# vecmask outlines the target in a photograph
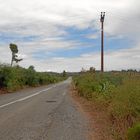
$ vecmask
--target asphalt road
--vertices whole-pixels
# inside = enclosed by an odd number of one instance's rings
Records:
[[[63,82],[57,84],[46,86],[35,88],[25,89],[21,91],[10,94],[0,95],[0,140],[86,140],[87,125],[87,121],[83,113],[79,111],[74,101],[70,96],[69,91],[69,86],[71,82],[71,77],[69,79]]]

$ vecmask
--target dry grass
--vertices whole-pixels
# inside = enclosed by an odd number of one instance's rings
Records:
[[[107,117],[106,118],[107,122],[110,127],[110,132],[115,140],[124,140],[128,139],[127,135],[128,129],[132,127],[140,121],[140,74],[138,73],[131,74],[129,73],[107,73],[100,75],[101,74],[84,73],[74,78],[74,83],[79,95],[94,103],[94,106],[100,110],[104,110]]]
[[[89,101],[86,99],[78,95],[77,90],[73,88],[72,89],[72,96],[78,105],[80,110],[85,113],[89,120],[90,130],[88,135],[89,139],[90,140],[113,140],[113,139],[110,129],[111,127],[109,126],[110,122],[109,117],[108,119],[108,115],[106,111],[102,109],[95,105],[97,104],[93,103],[95,102]]]

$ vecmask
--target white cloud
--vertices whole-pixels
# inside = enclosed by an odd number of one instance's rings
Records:
[[[75,58],[70,58],[56,57],[44,60],[37,60],[33,58],[29,55],[24,58],[24,61],[21,61],[20,64],[21,65],[25,67],[29,67],[30,65],[34,65],[37,71],[51,71],[62,72],[63,70],[70,71],[80,71],[82,68],[83,66],[86,70],[87,69],[92,66],[99,70],[100,68],[100,53],[91,53],[89,54],[85,54]],[[140,45],[137,46],[133,48],[125,49],[124,49],[114,52],[106,52],[105,57],[105,70],[115,70],[128,69],[133,68],[131,69],[136,69],[140,70],[140,66],[138,62],[140,62]],[[11,58],[11,52],[7,49],[6,51],[4,47],[3,49],[0,49],[0,51],[5,52],[7,51],[7,53],[2,53],[1,56],[3,58],[3,62],[10,62]]]
[[[88,67],[94,65],[99,69],[100,67],[100,54],[85,54],[80,57],[74,58],[52,58],[47,61],[34,60],[32,56],[33,52],[43,51],[50,52],[57,49],[71,49],[77,46],[81,46],[79,42],[71,41],[63,40],[65,39],[61,36],[65,36],[69,33],[62,27],[73,27],[79,29],[85,29],[90,27],[98,31],[100,27],[99,19],[101,11],[106,11],[105,24],[105,32],[109,38],[127,38],[132,41],[139,47],[132,46],[132,49],[121,50],[117,52],[113,52],[110,54],[107,53],[106,60],[106,69],[119,69],[125,67],[130,67],[139,68],[140,66],[138,65],[139,59],[139,53],[140,43],[139,38],[140,34],[140,30],[139,26],[140,20],[140,14],[139,10],[140,6],[140,1],[136,0],[97,0],[52,0],[54,1],[46,0],[0,0],[0,20],[1,18],[0,27],[0,36],[7,35],[14,36],[7,44],[1,43],[0,50],[1,62],[9,62],[11,53],[7,45],[12,41],[18,44],[20,52],[26,59],[20,64],[27,67],[31,64],[34,64],[37,68],[37,70],[48,70],[61,71],[65,69],[72,71],[76,71],[80,70],[82,66]],[[85,35],[86,37],[91,39],[95,39],[100,35],[96,34]],[[31,37],[31,40],[21,40],[25,37]],[[135,49],[139,49],[136,52]]]
[[[96,39],[100,36],[97,34],[92,34],[85,36],[90,39]]]
[[[51,70],[51,71],[62,72],[63,70],[70,71],[79,71],[83,68],[88,69],[92,66],[96,68],[98,71],[100,68],[100,53],[93,53],[89,54],[85,54],[75,58],[67,58],[57,57],[45,60],[36,60],[31,58],[31,61],[25,60],[21,62],[22,65],[27,67],[31,64],[30,63],[34,65],[38,71]],[[126,49],[120,50],[116,52],[106,52],[105,57],[105,70],[114,70],[131,69],[135,69],[140,70],[140,66],[138,62],[140,62],[140,48],[138,45],[137,47]]]

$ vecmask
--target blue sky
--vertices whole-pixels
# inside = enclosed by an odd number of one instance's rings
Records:
[[[23,61],[19,64],[24,67],[28,67],[31,65],[35,66],[36,70],[41,71],[55,71],[60,72],[64,70],[69,71],[80,71],[83,66],[86,70],[91,66],[95,67],[96,69],[100,69],[100,11],[106,11],[105,24],[105,70],[117,70],[133,68],[134,69],[140,69],[139,60],[140,62],[140,40],[139,42],[140,28],[135,25],[139,25],[140,21],[140,14],[139,9],[140,3],[136,0],[119,0],[114,2],[114,0],[106,0],[103,2],[102,0],[98,0],[98,2],[94,0],[59,0],[62,2],[58,2],[57,0],[52,1],[44,0],[46,1],[32,0],[26,1],[22,0],[18,1],[19,0],[7,0],[3,1],[1,0],[0,13],[0,17],[1,21],[0,26],[0,56],[1,54],[0,62],[5,63],[9,63],[11,58],[11,53],[9,49],[9,44],[14,43],[18,45],[19,49],[19,57],[23,57]],[[130,11],[130,14],[125,11]]]

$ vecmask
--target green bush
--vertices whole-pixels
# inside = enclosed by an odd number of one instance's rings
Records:
[[[128,129],[128,140],[140,140],[140,123],[133,126],[133,127]]]
[[[107,110],[107,114],[108,114],[112,124],[112,127],[120,139],[125,139],[126,137],[127,129],[140,120],[140,73],[131,73],[131,74],[127,72],[123,73],[122,72],[112,73],[111,72],[100,74],[102,73],[90,73],[86,72],[88,73],[83,73],[79,75],[74,77],[74,83],[79,95],[84,97],[89,100],[94,101],[100,108],[101,109]]]
[[[53,83],[66,79],[66,76],[65,78],[60,74],[50,74],[46,72],[37,72],[35,71],[33,66],[31,66],[27,69],[18,66],[16,67],[11,67],[7,65],[0,65],[0,88],[4,88],[8,90],[8,91],[12,91],[23,88],[23,87],[28,86],[36,86],[48,84]]]

